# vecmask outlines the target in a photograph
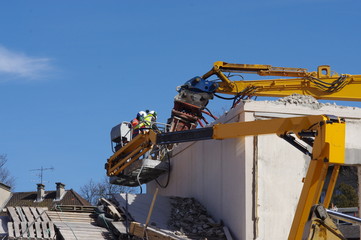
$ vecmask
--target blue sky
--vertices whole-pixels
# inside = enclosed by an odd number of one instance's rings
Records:
[[[46,171],[44,176],[46,189],[55,189],[55,182],[61,181],[69,188],[77,190],[92,178],[96,182],[105,175],[104,164],[111,153],[109,137],[110,128],[122,121],[132,119],[140,109],[157,109],[161,121],[165,121],[170,115],[176,87],[196,75],[201,75],[210,69],[213,62],[218,60],[235,63],[264,64],[288,67],[303,67],[313,71],[319,65],[328,64],[338,73],[361,74],[361,1],[351,0],[312,0],[298,1],[294,0],[226,1],[110,1],[0,1],[0,99],[1,113],[0,138],[0,153],[8,156],[8,169],[16,177],[16,191],[32,191],[39,180],[31,170],[42,167],[54,167],[54,171]],[[209,107],[218,115],[230,106],[229,102],[217,99]],[[353,106],[360,106],[360,103],[348,103]]]

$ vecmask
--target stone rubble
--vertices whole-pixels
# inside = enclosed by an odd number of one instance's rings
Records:
[[[218,240],[226,239],[222,223],[216,223],[208,214],[204,206],[201,205],[198,201],[193,198],[188,198],[172,197],[171,200],[172,207],[171,216],[169,222],[169,227],[173,230],[176,235],[181,236],[186,236],[192,239],[220,239]],[[192,236],[197,237],[202,237],[200,238],[192,238]]]
[[[280,98],[275,101],[271,101],[274,102],[277,104],[285,104],[283,105],[292,104],[297,105],[306,106],[310,107],[314,109],[319,109],[322,107],[327,106],[344,107],[342,106],[337,106],[336,103],[330,104],[332,103],[322,103],[318,102],[318,100],[313,97],[309,95],[294,94],[281,98]]]
[[[292,95],[281,98],[275,101],[279,103],[290,104],[295,104],[306,105],[310,105],[321,104],[313,97],[308,95],[292,94]]]

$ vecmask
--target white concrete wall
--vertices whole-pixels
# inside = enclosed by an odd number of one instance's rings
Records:
[[[257,153],[258,168],[257,187],[258,191],[257,198],[257,214],[259,219],[258,226],[258,239],[287,239],[289,230],[291,226],[295,210],[302,187],[302,179],[305,175],[309,159],[308,157],[282,139],[274,135],[265,135],[263,136],[258,136],[258,155]]]
[[[252,229],[252,221],[246,219],[251,219],[252,215],[252,204],[252,157],[245,158],[246,155],[253,156],[253,137],[247,138],[221,140],[210,140],[181,144],[174,150],[172,160],[172,169],[169,186],[165,189],[160,189],[160,194],[165,195],[173,196],[194,197],[203,204],[217,221],[223,220],[226,226],[232,229],[235,236],[244,236],[244,239],[248,239],[253,236]],[[221,122],[232,122],[239,121],[239,109],[237,109],[222,118]],[[156,184],[148,184],[147,188],[147,192],[153,193]],[[163,177],[160,182],[165,182],[167,177]],[[246,153],[245,150],[246,145],[250,151]],[[245,159],[251,162],[246,165]]]
[[[356,164],[360,165],[361,163],[361,125],[359,120],[353,120],[349,119],[348,121],[347,119],[346,132],[346,143],[345,162],[348,164]]]
[[[278,137],[273,135],[257,136],[258,142],[257,154],[258,168],[258,180],[256,184],[258,185],[257,211],[259,219],[257,239],[287,239],[298,201],[299,195],[303,185],[301,181],[306,174],[310,159]],[[273,115],[278,117],[287,116],[285,117],[307,114],[327,114],[336,115],[346,118],[346,151],[345,153],[348,163],[360,163],[361,159],[361,143],[360,139],[361,129],[361,109],[353,108],[342,108],[333,106],[329,106],[318,109],[311,109],[307,107],[297,106],[271,105],[268,112],[259,111],[255,112],[256,118],[269,117]],[[287,111],[281,112],[283,107],[287,107]],[[253,104],[253,109],[258,107],[257,104]]]
[[[192,143],[180,144],[173,152],[170,182],[166,189],[160,189],[160,194],[165,195],[189,197],[194,197],[204,205],[216,220],[222,220],[230,230],[235,239],[287,239],[289,231],[302,186],[301,180],[305,175],[309,160],[300,152],[283,140],[274,135],[264,135],[262,136],[222,140],[210,140]],[[361,109],[353,108],[340,108],[333,106],[327,106],[320,109],[316,109],[303,106],[278,104],[271,102],[248,102],[232,110],[226,115],[219,119],[220,122],[249,121],[272,117],[290,117],[308,114],[331,114],[345,117],[350,123],[347,127],[346,156],[356,159],[361,147],[361,141],[355,139],[361,134]],[[148,193],[153,193],[157,185],[153,182],[147,185]],[[166,177],[162,177],[161,182],[166,182]]]

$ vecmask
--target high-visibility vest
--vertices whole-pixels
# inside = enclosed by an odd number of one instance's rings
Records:
[[[145,115],[144,122],[147,127],[150,127],[152,122],[154,122],[155,119],[153,115],[152,114],[148,114],[146,117]]]

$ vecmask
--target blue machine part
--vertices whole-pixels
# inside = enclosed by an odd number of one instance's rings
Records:
[[[187,81],[183,86],[182,84],[181,88],[185,88],[189,89],[193,91],[201,92],[214,93],[217,88],[219,87],[218,83],[206,80],[198,76],[197,76]]]

